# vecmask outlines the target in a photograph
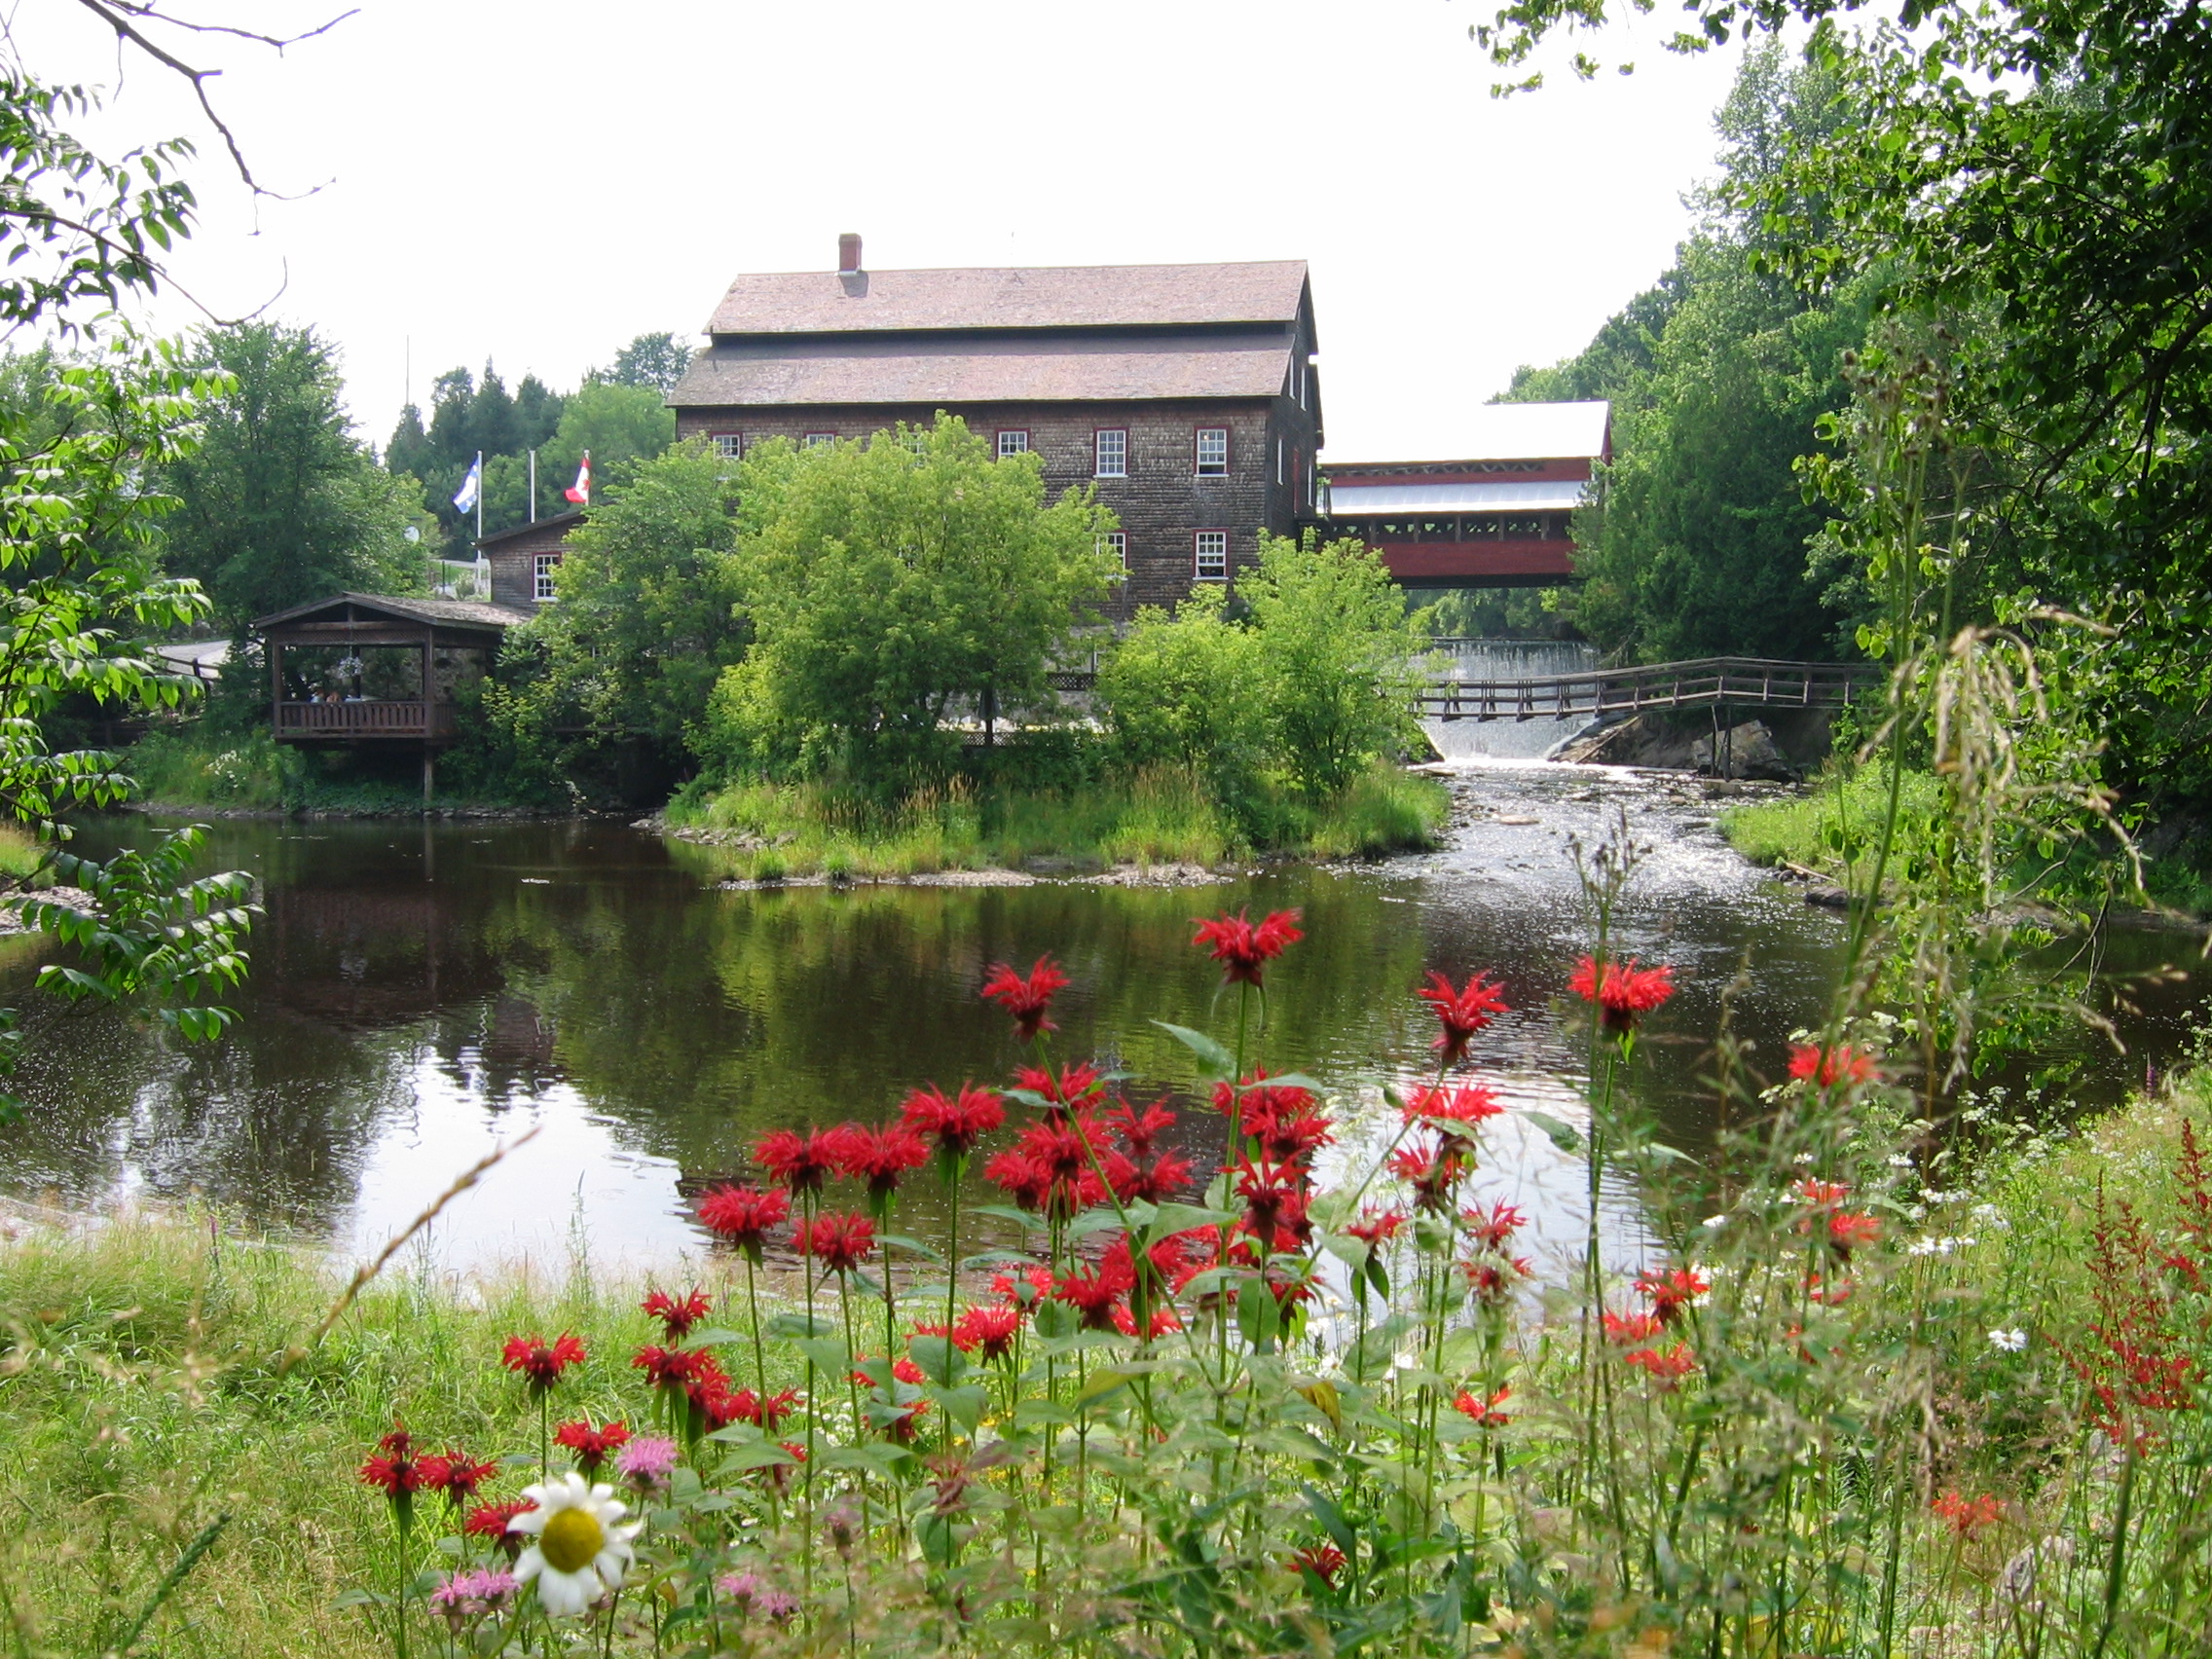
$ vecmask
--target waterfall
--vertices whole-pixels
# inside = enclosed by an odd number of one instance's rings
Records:
[[[1546,678],[1593,671],[1599,666],[1597,646],[1586,643],[1471,639],[1452,639],[1433,641],[1433,649],[1445,660],[1447,672],[1465,682],[1499,682]],[[1563,720],[1542,718],[1522,721],[1509,719],[1486,721],[1464,719],[1451,722],[1429,717],[1421,722],[1440,754],[1450,760],[1479,756],[1537,759],[1590,723],[1585,716]]]

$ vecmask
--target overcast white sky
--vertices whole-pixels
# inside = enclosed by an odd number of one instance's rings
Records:
[[[1638,74],[1492,100],[1490,66],[1466,35],[1486,0],[632,0],[628,7],[516,0],[365,0],[359,15],[283,55],[212,40],[196,49],[228,71],[214,89],[265,185],[308,200],[251,203],[178,89],[136,60],[96,131],[114,142],[189,130],[202,139],[203,230],[174,262],[182,281],[217,314],[254,309],[316,326],[342,350],[358,427],[381,444],[406,398],[457,362],[567,387],[639,332],[667,328],[692,339],[734,273],[831,268],[837,232],[861,231],[870,268],[1308,258],[1313,270],[1330,454],[1341,459],[1450,455],[1456,412],[1502,389],[1516,364],[1565,356],[1663,269],[1690,222],[1680,197],[1713,164],[1712,116],[1735,65],[1733,52],[1686,61],[1637,44]],[[12,26],[24,56],[50,76],[116,88],[116,52],[73,0],[16,0]],[[344,8],[290,0],[176,0],[190,14],[276,31],[311,26]],[[172,301],[155,320],[181,327],[198,314]]]

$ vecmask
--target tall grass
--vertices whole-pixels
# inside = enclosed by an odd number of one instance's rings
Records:
[[[1272,804],[1268,816],[1280,830],[1262,849],[1251,847],[1194,774],[1178,768],[1158,768],[1083,788],[981,791],[960,779],[888,803],[820,784],[735,783],[715,792],[686,793],[671,803],[667,819],[678,827],[720,832],[739,844],[728,848],[731,866],[742,875],[770,858],[789,874],[809,874],[832,868],[860,877],[896,877],[952,869],[1016,867],[1033,859],[1062,860],[1078,866],[1213,864],[1259,849],[1337,858],[1366,856],[1431,843],[1444,818],[1445,798],[1440,785],[1392,767],[1378,767],[1316,807],[1289,798]]]

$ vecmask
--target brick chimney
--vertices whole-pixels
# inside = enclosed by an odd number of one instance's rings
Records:
[[[862,239],[858,233],[843,233],[838,240],[838,275],[857,275],[862,269]]]

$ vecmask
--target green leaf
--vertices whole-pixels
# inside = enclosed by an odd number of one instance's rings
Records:
[[[725,1470],[746,1471],[795,1464],[797,1459],[780,1444],[767,1440],[760,1440],[734,1448],[723,1456],[721,1465]]]
[[[945,1259],[941,1251],[907,1235],[893,1234],[879,1234],[876,1240],[880,1245],[898,1249],[905,1253],[941,1265]]]
[[[1200,1076],[1227,1081],[1233,1077],[1235,1063],[1234,1055],[1216,1040],[1204,1034],[1183,1026],[1156,1019],[1153,1023],[1178,1040],[1196,1055],[1199,1062]]]
[[[1143,1235],[1147,1248],[1174,1235],[1198,1229],[1232,1224],[1239,1218],[1238,1212],[1176,1202],[1160,1204],[1151,1225]]]
[[[1573,1126],[1549,1114],[1530,1109],[1522,1109],[1519,1115],[1542,1131],[1560,1151],[1570,1155],[1578,1153],[1583,1149],[1583,1137]]]

